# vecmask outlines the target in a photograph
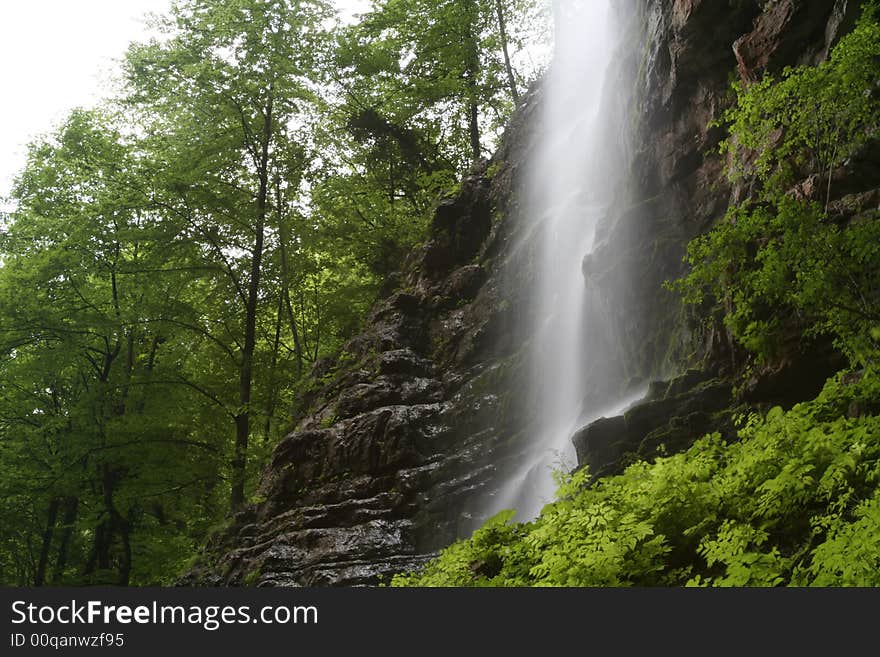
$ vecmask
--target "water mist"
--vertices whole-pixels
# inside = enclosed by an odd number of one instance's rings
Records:
[[[544,83],[541,114],[540,145],[528,167],[525,222],[529,222],[534,243],[534,288],[531,293],[529,370],[528,395],[533,412],[529,453],[492,501],[492,511],[515,507],[521,520],[536,516],[544,504],[552,500],[556,486],[552,471],[574,467],[576,459],[570,437],[585,424],[604,415],[616,414],[636,399],[614,399],[619,390],[603,380],[616,365],[609,314],[603,311],[603,301],[583,274],[583,261],[597,247],[597,226],[606,215],[618,174],[602,155],[611,127],[607,113],[600,112],[607,72],[617,42],[610,0],[559,0],[554,2],[556,41],[554,61]]]

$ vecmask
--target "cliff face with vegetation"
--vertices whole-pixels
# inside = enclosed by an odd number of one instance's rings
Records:
[[[352,585],[378,582],[381,577],[419,566],[436,550],[479,527],[481,500],[497,486],[503,466],[521,448],[523,419],[509,393],[515,387],[522,337],[511,332],[518,307],[517,287],[501,280],[500,272],[514,231],[516,166],[528,158],[528,125],[536,100],[528,96],[503,150],[462,182],[458,193],[439,202],[428,241],[407,261],[399,290],[376,306],[362,334],[347,343],[337,358],[316,365],[312,390],[299,401],[308,410],[294,431],[282,441],[263,477],[258,494],[264,501],[235,516],[231,528],[213,538],[206,549],[212,559],[192,572],[192,580],[209,583],[263,585]]]
[[[681,306],[679,297],[663,289],[663,282],[678,279],[687,271],[683,261],[688,243],[721,221],[730,206],[743,200],[750,191],[741,183],[730,182],[725,169],[730,160],[718,150],[726,131],[718,124],[735,99],[731,86],[736,79],[752,82],[767,73],[777,75],[787,67],[820,64],[843,35],[851,31],[861,12],[861,3],[836,0],[720,3],[692,1],[632,3],[626,39],[619,54],[616,85],[636,79],[630,94],[617,95],[615,108],[630,119],[629,171],[618,213],[608,218],[604,246],[583,264],[599,288],[610,291],[606,306],[614,311],[620,342],[618,352],[633,380],[665,380],[695,369],[668,388],[665,384],[652,385],[646,403],[633,411],[626,426],[621,419],[582,430],[574,440],[582,461],[603,472],[637,456],[649,457],[660,443],[677,450],[710,429],[732,435],[727,411],[735,406],[729,381],[742,375],[749,358],[720,320]],[[739,397],[752,405],[790,405],[813,397],[843,361],[825,340],[802,340],[799,333],[782,352],[750,373]],[[855,161],[837,175],[869,190],[877,182],[870,156]],[[854,190],[842,186],[834,191],[838,201]]]
[[[756,80],[766,72],[777,74],[785,67],[822,62],[841,35],[849,31],[860,14],[860,3],[830,0],[815,2],[706,2],[683,0],[672,2],[632,2],[630,35],[620,54],[620,81],[637,79],[630,96],[621,99],[633,126],[629,153],[630,179],[625,186],[628,195],[618,216],[611,218],[605,249],[594,256],[588,268],[601,273],[600,287],[625,291],[614,300],[624,345],[621,352],[633,359],[633,376],[663,376],[680,368],[682,362],[696,363],[708,354],[716,367],[736,366],[727,335],[697,332],[679,312],[675,297],[659,290],[659,282],[682,276],[686,243],[718,222],[732,202],[740,200],[747,191],[734,186],[724,174],[725,158],[717,152],[725,131],[715,124],[733,101],[731,85],[736,76]]]
[[[400,288],[376,307],[362,334],[348,343],[335,361],[318,364],[298,427],[282,441],[263,477],[258,502],[234,517],[230,526],[212,538],[188,581],[213,584],[264,585],[346,585],[375,583],[384,576],[417,568],[443,547],[473,531],[484,519],[482,509],[528,441],[529,410],[519,393],[525,376],[523,348],[529,338],[514,319],[528,310],[523,294],[530,276],[528,246],[513,250],[526,225],[518,206],[517,182],[540,135],[535,119],[541,96],[539,87],[526,97],[495,157],[462,182],[457,193],[438,204],[428,242],[406,262]],[[647,400],[621,417],[586,427],[575,438],[579,458],[598,474],[615,472],[635,457],[652,457],[659,449],[682,450],[706,432],[732,433],[733,394],[730,376],[740,373],[742,355],[720,323],[696,321],[661,284],[683,274],[686,244],[716,224],[747,191],[727,180],[724,157],[716,153],[724,132],[712,125],[734,101],[729,87],[733,75],[752,80],[791,65],[820,63],[859,15],[858,4],[844,0],[753,2],[631,0],[617,11],[626,35],[610,77],[607,111],[621,117],[620,133],[629,135],[627,151],[605,153],[628,170],[617,204],[601,227],[601,248],[583,264],[585,275],[603,292],[616,322],[622,366],[620,387],[653,381]],[[794,344],[754,373],[743,395],[748,402],[787,405],[813,396],[839,364],[833,349],[819,341],[809,345]],[[862,179],[868,165],[854,161]],[[840,185],[839,196],[853,192]]]

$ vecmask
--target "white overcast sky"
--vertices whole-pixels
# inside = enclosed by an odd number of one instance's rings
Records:
[[[103,90],[101,81],[114,67],[114,60],[122,56],[130,42],[144,38],[147,32],[142,18],[146,12],[165,13],[172,0],[0,0],[0,136],[0,198],[8,195],[12,180],[24,164],[26,145],[38,135],[50,131],[74,107],[93,105],[101,96]],[[368,0],[335,0],[336,5],[347,14],[365,9]]]

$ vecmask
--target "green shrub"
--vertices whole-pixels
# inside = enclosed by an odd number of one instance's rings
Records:
[[[735,443],[726,443],[717,434],[701,438],[688,452],[632,465],[623,473],[588,486],[585,469],[564,480],[557,501],[545,507],[539,518],[530,523],[510,524],[511,513],[497,515],[471,537],[450,547],[420,572],[395,577],[393,586],[569,586],[694,585],[699,586],[880,585],[880,417],[863,409],[875,409],[880,395],[880,373],[869,369],[859,375],[832,379],[817,399],[784,412],[777,407],[764,416],[748,416]],[[860,417],[847,417],[848,411],[863,413]]]
[[[690,243],[686,259],[691,268],[690,275],[674,284],[689,304],[715,303],[735,339],[761,359],[772,358],[788,337],[805,327],[808,333],[830,335],[853,362],[865,363],[879,345],[871,332],[880,322],[880,215],[874,208],[842,217],[828,214],[835,172],[869,143],[877,140],[880,123],[880,27],[870,6],[854,31],[841,40],[828,61],[819,66],[787,69],[779,80],[769,76],[755,84],[737,86],[737,104],[724,115],[731,134],[720,148],[728,157],[728,173],[732,181],[751,191],[747,200],[732,207],[717,227]],[[797,188],[807,180],[811,193]]]

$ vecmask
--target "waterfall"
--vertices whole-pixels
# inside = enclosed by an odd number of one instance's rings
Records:
[[[619,359],[612,345],[616,343],[601,296],[590,286],[583,271],[584,260],[597,248],[597,228],[606,215],[619,175],[602,153],[613,129],[607,113],[601,112],[603,91],[616,42],[612,0],[557,0],[554,4],[556,32],[555,57],[544,83],[539,146],[529,165],[525,192],[525,221],[529,222],[533,247],[534,286],[531,295],[529,362],[528,396],[533,413],[529,452],[493,499],[490,511],[516,508],[520,519],[534,518],[555,493],[554,470],[569,470],[576,464],[571,438],[576,430],[598,417],[617,414],[642,395],[636,394],[629,399],[620,399],[619,381],[612,383]]]

